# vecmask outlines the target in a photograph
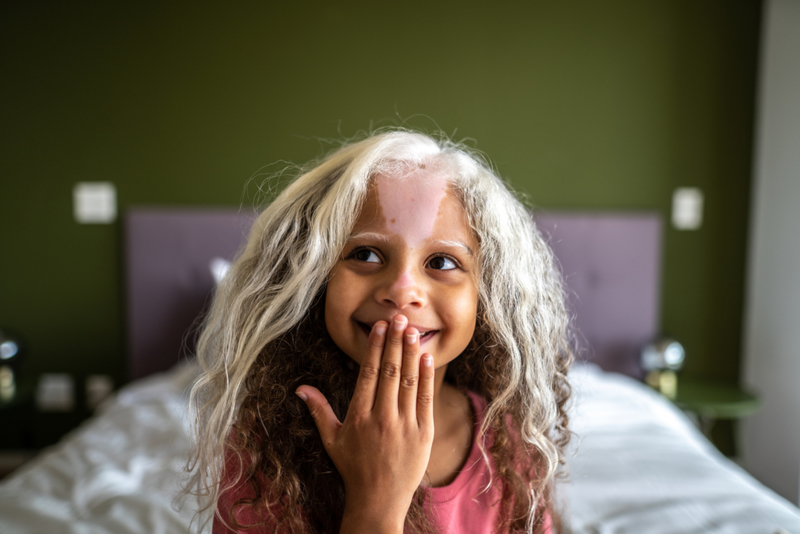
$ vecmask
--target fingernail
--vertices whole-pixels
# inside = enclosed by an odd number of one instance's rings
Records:
[[[304,402],[308,400],[308,398],[306,394],[304,392],[300,391],[295,391],[296,395],[304,401]]]
[[[386,333],[387,327],[385,324],[381,323],[382,324],[376,324],[374,327],[375,332],[379,335],[383,335]]]
[[[412,344],[416,343],[417,339],[417,334],[415,333],[411,334],[409,334],[406,336],[409,344]]]
[[[403,331],[405,328],[407,323],[403,320],[395,320],[394,324],[393,325],[395,331]]]
[[[429,354],[424,354],[422,358],[422,362],[425,367],[431,367],[433,364],[433,357]]]

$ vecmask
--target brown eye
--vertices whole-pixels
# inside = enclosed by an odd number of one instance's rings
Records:
[[[446,257],[442,256],[436,256],[429,261],[428,264],[429,267],[436,270],[451,270],[457,268],[457,266],[454,261]]]
[[[358,261],[366,262],[371,263],[380,263],[380,259],[376,253],[370,249],[362,248],[363,249],[358,249],[352,253],[350,257]]]

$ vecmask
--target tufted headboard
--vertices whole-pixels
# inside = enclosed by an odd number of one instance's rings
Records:
[[[192,353],[194,335],[197,319],[209,301],[214,286],[209,264],[215,256],[232,260],[245,241],[255,215],[235,209],[161,208],[133,208],[126,213],[125,223],[126,313],[129,378],[134,379],[167,369]],[[598,364],[605,369],[640,377],[639,354],[642,345],[655,337],[659,330],[661,243],[661,222],[656,214],[578,213],[545,212],[535,217],[537,225],[546,237],[560,262],[567,286],[570,306],[578,329],[581,358]]]

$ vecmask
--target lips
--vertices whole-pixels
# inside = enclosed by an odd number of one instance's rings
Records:
[[[421,345],[426,342],[437,334],[440,331],[431,329],[425,330],[424,327],[420,327],[416,325],[411,324],[407,326],[410,326],[416,328],[420,335],[419,341]],[[366,335],[369,336],[370,333],[374,324],[375,323],[369,324],[358,321],[355,321]],[[385,322],[389,323],[392,321],[387,321]]]

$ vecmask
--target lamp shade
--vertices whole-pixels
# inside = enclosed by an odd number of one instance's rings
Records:
[[[642,366],[645,371],[664,370],[679,370],[683,365],[685,358],[685,351],[682,345],[678,342],[672,339],[662,339],[648,345],[643,349],[641,358]]]

